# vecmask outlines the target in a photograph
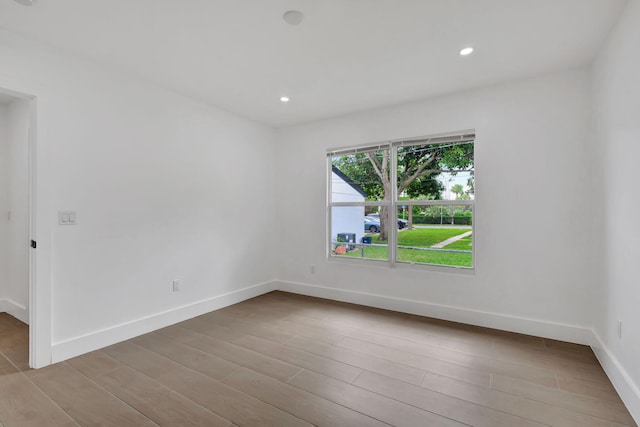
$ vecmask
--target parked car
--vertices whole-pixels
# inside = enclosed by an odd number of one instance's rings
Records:
[[[364,230],[372,233],[376,233],[380,231],[380,224],[379,220],[369,216],[364,217]]]
[[[408,221],[404,219],[398,217],[397,221],[398,225],[398,229],[403,229],[407,227],[408,227]],[[371,214],[367,216],[379,223],[380,222],[380,218],[379,214],[375,213]]]

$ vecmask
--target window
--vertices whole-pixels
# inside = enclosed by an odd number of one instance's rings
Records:
[[[328,156],[329,183],[328,190],[329,257],[350,258],[387,262],[391,264],[427,264],[466,268],[473,268],[473,215],[475,184],[474,167],[474,133],[467,132],[462,134],[409,139],[365,147],[329,151]]]

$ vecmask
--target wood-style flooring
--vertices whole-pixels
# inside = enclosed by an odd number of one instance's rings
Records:
[[[636,426],[589,347],[279,292],[273,292],[113,346],[38,370],[30,370],[27,365],[28,327],[6,314],[0,314],[0,426],[18,426],[282,426],[482,426],[491,427],[550,426],[565,427]]]

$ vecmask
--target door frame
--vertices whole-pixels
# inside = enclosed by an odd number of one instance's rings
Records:
[[[52,364],[52,334],[51,285],[52,280],[51,267],[52,230],[50,202],[51,186],[51,171],[48,147],[39,138],[41,126],[38,120],[39,103],[38,94],[42,92],[39,88],[30,86],[19,80],[0,74],[0,92],[28,101],[30,106],[29,149],[29,238],[37,242],[37,247],[29,249],[29,300],[28,304],[29,326],[29,365],[33,368],[39,368]]]

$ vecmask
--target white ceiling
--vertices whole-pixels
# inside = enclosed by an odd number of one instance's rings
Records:
[[[133,74],[179,92],[270,125],[281,126],[399,103],[590,63],[617,18],[626,0],[38,0],[33,7],[24,7],[11,0],[0,0],[0,27],[47,43]],[[304,11],[305,19],[300,26],[289,26],[282,21],[282,13],[291,8]],[[475,46],[476,52],[467,58],[460,57],[457,52],[466,45]],[[279,103],[282,93],[291,96],[290,104]]]

